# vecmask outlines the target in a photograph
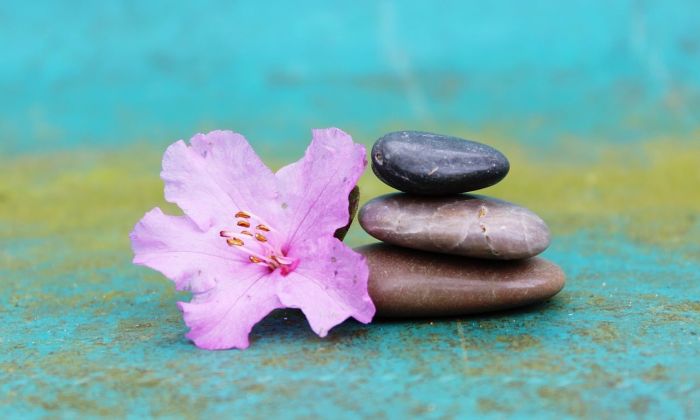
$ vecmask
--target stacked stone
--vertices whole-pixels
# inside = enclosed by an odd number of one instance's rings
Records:
[[[370,270],[369,291],[380,316],[391,317],[435,316],[459,315],[507,309],[544,301],[559,292],[564,286],[564,274],[557,265],[536,256],[547,248],[550,242],[549,228],[541,218],[526,208],[491,197],[463,194],[496,184],[506,176],[510,167],[508,160],[501,152],[487,145],[454,137],[414,131],[403,131],[388,134],[376,141],[372,149],[372,168],[379,180],[403,192],[377,197],[364,205],[359,214],[359,222],[365,231],[382,242],[358,248],[359,252],[366,256]]]

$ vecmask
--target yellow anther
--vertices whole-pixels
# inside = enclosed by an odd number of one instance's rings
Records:
[[[256,233],[255,236],[256,239],[261,242],[266,242],[267,240],[267,238],[261,234],[260,233]]]
[[[238,226],[248,228],[250,227],[250,223],[248,221],[244,220],[239,220],[237,223]]]
[[[256,229],[267,232],[271,231],[270,230],[266,225],[262,224],[258,224],[256,227]]]
[[[260,263],[263,261],[259,258],[251,255],[249,258],[250,262],[255,263]]]
[[[241,239],[234,237],[232,238],[228,238],[226,241],[229,246],[243,246],[244,244],[244,243]]]
[[[246,230],[244,230],[240,232],[241,234],[249,236],[255,236],[252,233]]]
[[[249,213],[242,211],[240,211],[235,214],[236,219],[237,218],[245,218],[247,219],[251,217]]]

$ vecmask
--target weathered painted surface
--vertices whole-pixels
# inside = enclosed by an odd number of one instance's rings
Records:
[[[511,414],[559,417],[563,415],[611,416],[692,417],[700,411],[700,378],[697,362],[700,351],[700,263],[664,253],[664,249],[635,245],[621,238],[606,239],[601,247],[601,235],[563,235],[547,256],[565,266],[570,278],[567,289],[549,303],[529,309],[486,316],[362,324],[346,323],[334,330],[326,341],[316,338],[298,313],[279,312],[255,328],[253,346],[247,351],[206,352],[196,349],[183,338],[184,326],[173,303],[177,297],[168,282],[141,269],[129,267],[128,249],[116,254],[95,252],[78,255],[61,245],[60,237],[12,241],[2,260],[24,266],[3,269],[2,276],[8,287],[2,299],[0,411],[7,415],[199,415],[241,413],[262,417],[270,415],[404,416],[412,414],[451,415],[466,414],[499,416]],[[37,249],[43,245],[56,249],[52,258]],[[32,262],[18,256],[35,252],[42,256]]]
[[[211,2],[195,6],[121,3],[85,5],[46,1],[43,5],[0,3],[0,38],[13,40],[0,57],[0,229],[0,414],[4,418],[165,415],[183,417],[242,414],[254,417],[280,416],[479,417],[700,417],[700,156],[700,13],[696,2],[570,2],[492,3],[446,2],[441,7],[386,1],[330,6],[317,0],[287,5]],[[325,339],[316,338],[297,312],[277,312],[254,329],[252,346],[247,351],[202,352],[187,342],[175,301],[188,298],[155,272],[130,265],[129,230],[147,209],[163,203],[158,171],[163,144],[201,129],[230,127],[246,133],[269,162],[277,167],[303,148],[311,126],[338,125],[368,144],[388,130],[409,128],[444,132],[493,144],[507,155],[513,167],[507,179],[483,193],[522,204],[542,215],[552,229],[553,243],[543,255],[561,266],[569,276],[566,289],[548,303],[523,310],[473,317],[342,324]],[[368,172],[362,181],[363,201],[389,191]],[[372,240],[354,225],[346,240],[355,246]]]

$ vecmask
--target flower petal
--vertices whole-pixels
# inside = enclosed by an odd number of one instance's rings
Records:
[[[296,247],[289,256],[300,258],[300,264],[295,270],[280,280],[278,295],[285,307],[300,308],[306,316],[312,329],[323,338],[331,328],[351,316],[363,323],[369,323],[374,315],[375,309],[367,290],[368,270],[364,257],[351,249],[334,237],[328,237],[313,241],[306,241],[301,249]]]
[[[211,350],[233,348],[246,349],[249,345],[248,336],[254,325],[275,309],[283,307],[276,294],[276,280],[278,276],[270,275],[266,268],[257,266],[257,272],[244,278],[228,279],[217,282],[216,287],[207,292],[195,295],[190,303],[178,302],[186,323],[191,328],[186,336],[194,342],[198,347]]]
[[[346,225],[348,221],[348,195],[356,184],[366,165],[365,150],[364,146],[354,143],[349,135],[336,128],[312,130],[313,139],[302,159],[279,170],[276,175],[287,225],[288,234],[286,244],[292,244],[300,238],[314,238],[333,235],[335,230]]]
[[[181,140],[169,146],[164,155],[161,176],[165,183],[165,197],[167,201],[175,203],[204,231],[215,225],[231,219],[238,210],[252,211],[266,217],[265,209],[256,203],[273,201],[277,196],[274,174],[258,157],[244,137],[230,131],[213,131],[207,134],[197,134],[190,140],[191,148]]]
[[[218,236],[216,232],[202,232],[187,216],[172,216],[163,214],[159,208],[154,208],[139,221],[130,235],[134,256],[133,262],[159,271],[175,282],[177,290],[189,290],[200,292],[213,287],[216,279],[226,278],[248,264],[242,263]]]

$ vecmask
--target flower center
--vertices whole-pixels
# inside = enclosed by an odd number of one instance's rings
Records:
[[[220,231],[220,236],[225,239],[227,244],[237,250],[247,255],[247,258],[250,263],[267,266],[272,271],[279,269],[284,276],[295,269],[298,263],[297,260],[287,257],[279,245],[280,238],[278,232],[260,218],[247,211],[238,211],[235,215],[236,225],[236,229],[232,230],[224,230]]]

